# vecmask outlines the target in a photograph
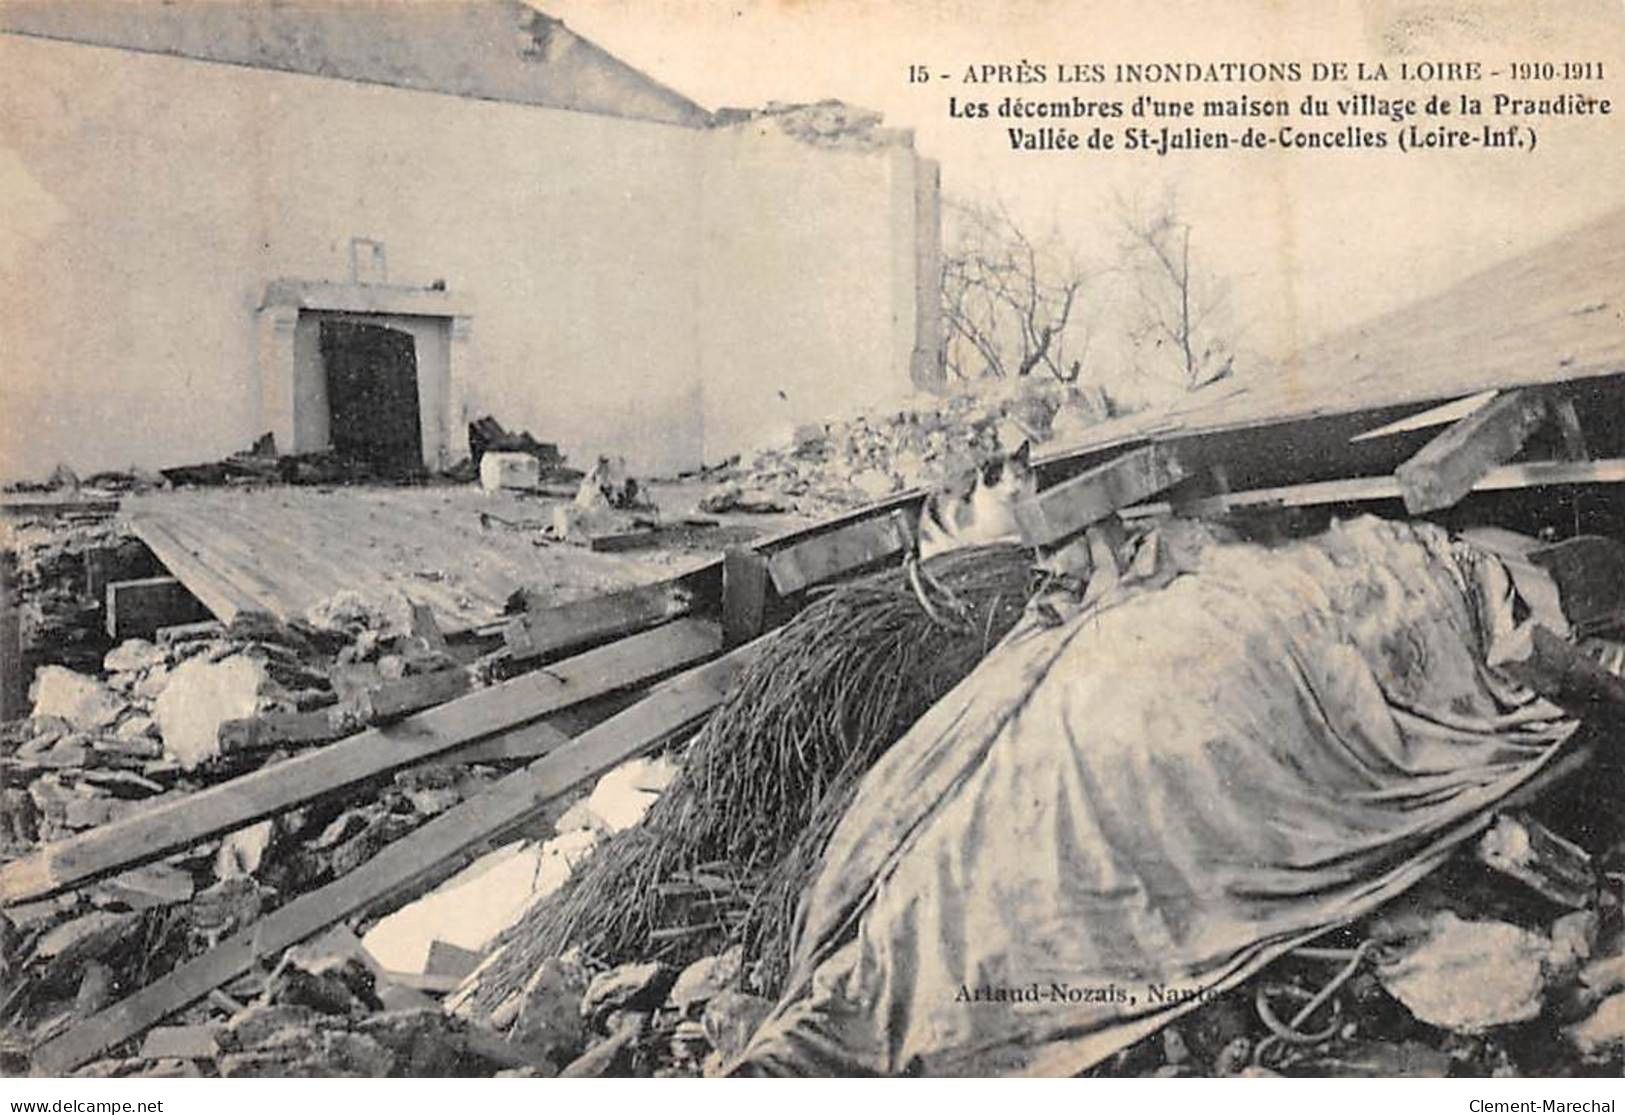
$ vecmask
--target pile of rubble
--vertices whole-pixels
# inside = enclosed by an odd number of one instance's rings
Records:
[[[397,616],[343,593],[294,625],[245,614],[226,627],[212,621],[164,629],[155,640],[129,639],[108,651],[94,672],[47,664],[33,674],[31,714],[0,727],[0,862],[21,858],[47,844],[186,799],[200,789],[469,689],[474,672],[454,661],[429,619],[403,603]],[[351,870],[394,840],[485,787],[493,772],[479,765],[405,769],[378,784],[356,786],[61,896],[8,905],[0,918],[0,963],[8,990],[0,1015],[13,1051],[36,1046],[298,894]]]
[[[1105,415],[1099,401],[1082,389],[1046,378],[1000,381],[944,397],[926,396],[906,406],[860,414],[847,420],[798,427],[789,444],[762,449],[746,460],[735,460],[704,474],[715,486],[698,504],[701,512],[794,512],[809,516],[831,514],[918,487],[931,487],[989,453],[1014,450],[1024,441],[1062,444]]]

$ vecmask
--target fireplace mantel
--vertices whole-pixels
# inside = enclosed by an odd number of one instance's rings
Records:
[[[444,359],[436,361],[431,354],[419,351],[420,389],[426,389],[425,377],[436,377],[432,394],[439,404],[423,406],[425,466],[441,469],[468,455],[466,399],[472,364],[472,306],[469,299],[440,288],[279,278],[268,281],[258,309],[259,357],[264,425],[273,435],[280,453],[301,453],[326,449],[326,415],[313,420],[309,409],[325,405],[325,388],[314,392],[295,349],[302,314],[311,320],[330,315],[350,315],[406,324],[418,320],[418,329],[428,328],[428,318],[444,333]],[[421,401],[429,404],[427,389]]]

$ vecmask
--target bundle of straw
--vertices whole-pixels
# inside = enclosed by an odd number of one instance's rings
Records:
[[[902,569],[882,573],[833,588],[778,630],[686,749],[681,771],[640,825],[604,843],[560,891],[539,905],[508,936],[508,947],[482,979],[475,1004],[488,1011],[545,958],[577,945],[591,960],[605,964],[659,958],[676,964],[740,940],[770,983],[783,975],[797,901],[863,774],[930,707],[965,676],[1018,620],[1033,584],[1029,552],[1011,544],[963,549],[931,559],[925,571],[964,606],[950,626],[927,612]]]

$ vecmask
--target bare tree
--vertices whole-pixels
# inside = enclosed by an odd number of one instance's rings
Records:
[[[960,378],[1027,376],[1040,367],[1064,383],[1076,380],[1083,370],[1089,339],[1088,323],[1074,313],[1088,279],[1087,271],[1056,232],[1036,240],[1023,231],[1002,205],[948,203],[951,232],[943,263],[943,305],[947,336],[946,368]]]
[[[1169,193],[1149,214],[1119,200],[1124,241],[1124,269],[1136,279],[1141,314],[1138,324],[1130,329],[1131,340],[1171,347],[1182,384],[1188,390],[1227,377],[1233,369],[1233,354],[1220,326],[1228,306],[1228,285],[1192,262],[1192,227],[1179,217],[1176,199]]]

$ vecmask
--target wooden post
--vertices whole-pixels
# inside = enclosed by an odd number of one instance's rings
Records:
[[[769,561],[756,551],[747,548],[735,547],[725,551],[723,570],[723,629],[725,646],[736,646],[749,641],[761,633],[765,623],[767,596],[769,585]]]

